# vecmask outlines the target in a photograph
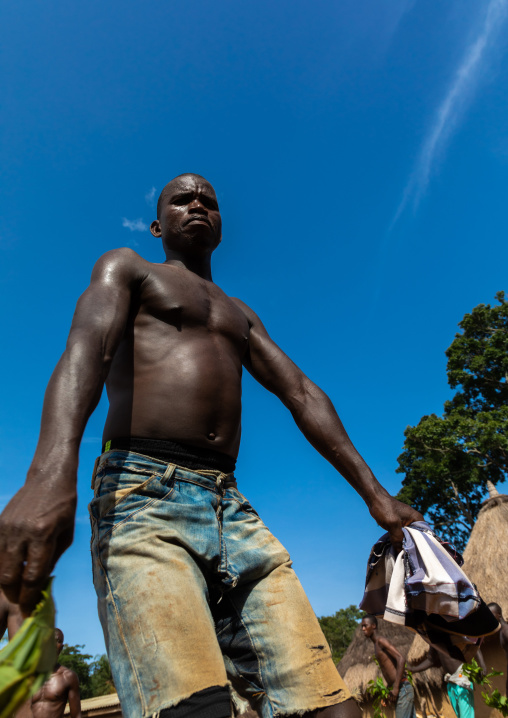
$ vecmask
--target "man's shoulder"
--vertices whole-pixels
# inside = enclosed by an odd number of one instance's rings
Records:
[[[79,682],[78,676],[75,671],[70,668],[66,666],[61,665],[58,670],[59,675],[64,679],[67,685],[73,685]]]
[[[130,281],[136,279],[142,279],[148,275],[153,265],[130,248],[125,247],[110,250],[99,257],[95,264],[92,275],[92,279],[98,281],[108,281],[113,280],[116,282],[124,280]]]
[[[99,257],[95,265],[96,267],[105,268],[126,267],[133,268],[151,264],[133,250],[127,247],[122,247],[109,250]]]
[[[251,327],[256,324],[260,324],[261,322],[259,318],[255,312],[244,302],[240,299],[236,297],[229,297],[230,301],[232,301],[243,313],[247,319]]]
[[[379,636],[376,643],[381,648],[379,649],[394,648],[393,644],[384,636]]]

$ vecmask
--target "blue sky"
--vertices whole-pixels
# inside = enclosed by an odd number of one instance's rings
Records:
[[[44,387],[64,347],[76,299],[86,287],[94,261],[108,249],[127,245],[154,262],[164,259],[157,242],[147,231],[158,192],[170,178],[187,170],[205,175],[217,189],[223,218],[223,241],[213,262],[214,279],[229,295],[242,297],[261,317],[274,339],[331,397],[352,438],[382,483],[395,494],[402,478],[395,471],[405,428],[427,413],[440,412],[447,395],[445,352],[464,313],[507,287],[508,73],[508,0],[376,0],[245,2],[192,0],[182,5],[155,0],[65,3],[61,0],[21,0],[2,4],[0,62],[2,181],[0,230],[3,396],[0,412],[1,506],[22,483],[36,444]],[[289,550],[317,615],[329,614],[361,599],[368,550],[380,533],[358,496],[302,438],[282,404],[245,376],[243,438],[237,473],[241,488]],[[81,453],[76,541],[57,566],[55,588],[60,624],[70,644],[84,644],[90,654],[104,651],[91,578],[87,508],[91,470],[98,451],[106,407],[104,398],[87,427]]]

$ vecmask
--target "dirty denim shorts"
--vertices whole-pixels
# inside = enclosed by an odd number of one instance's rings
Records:
[[[210,470],[191,470],[129,451],[113,450],[99,456],[93,478],[94,498],[91,503],[93,573],[100,616],[113,675],[125,718],[149,718],[212,686],[233,686],[252,701],[263,718],[306,711],[339,703],[351,697],[331,658],[330,650],[306,596],[292,568],[289,554],[271,533],[239,490],[233,475]]]

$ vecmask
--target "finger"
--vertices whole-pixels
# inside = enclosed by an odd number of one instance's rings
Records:
[[[404,536],[402,530],[399,528],[393,530],[389,532],[390,540],[395,551],[397,555],[402,551],[402,544]]]
[[[6,546],[2,557],[0,569],[0,585],[8,600],[13,603],[18,603],[19,593],[20,589],[26,551],[26,544],[22,542],[11,541],[5,542]]]
[[[28,546],[27,558],[23,573],[19,594],[19,602],[21,610],[24,615],[30,615],[39,601],[43,590],[47,584],[54,562],[55,542],[33,542]]]
[[[50,572],[52,571],[56,563],[60,557],[69,547],[72,543],[74,535],[74,522],[69,527],[61,532],[57,539],[53,557],[53,563],[50,568]]]

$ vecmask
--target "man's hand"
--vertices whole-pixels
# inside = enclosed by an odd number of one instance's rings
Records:
[[[369,511],[377,523],[389,533],[391,541],[397,554],[402,550],[402,545],[403,535],[402,528],[416,521],[423,521],[424,519],[422,515],[410,506],[399,501],[388,494],[384,493],[377,495],[375,500],[369,506]]]
[[[21,610],[26,617],[32,612],[59,557],[72,543],[74,527],[74,519],[77,500],[75,489],[59,486],[57,491],[54,487],[48,487],[44,481],[26,483],[13,497],[0,516],[0,585],[11,602],[20,604]]]
[[[395,688],[395,687],[391,689],[388,699],[391,704],[395,704],[397,701],[399,693],[399,687]]]

